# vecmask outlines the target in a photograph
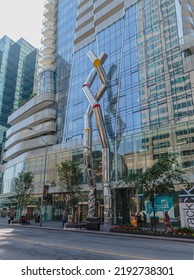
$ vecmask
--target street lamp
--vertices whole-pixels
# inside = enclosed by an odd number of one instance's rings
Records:
[[[28,129],[33,131],[39,134],[39,136],[42,141],[45,145],[45,156],[44,167],[44,171],[43,175],[44,175],[43,179],[43,183],[42,192],[41,198],[40,213],[40,220],[39,225],[42,226],[42,214],[43,210],[44,198],[44,193],[46,181],[46,175],[47,159],[48,147],[48,143],[46,142],[45,141],[40,134],[40,133],[33,128],[32,127],[28,127]]]

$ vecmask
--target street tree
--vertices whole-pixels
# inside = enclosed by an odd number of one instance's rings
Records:
[[[17,177],[14,178],[13,185],[13,198],[17,203],[19,211],[19,215],[20,217],[23,213],[23,212],[27,205],[28,204],[31,202],[32,198],[32,194],[34,190],[33,180],[34,174],[31,172],[30,171],[26,172],[23,171],[18,173]]]
[[[138,192],[139,186],[139,182],[140,178],[139,173],[131,173],[123,180],[125,181],[120,183],[123,185],[123,184],[128,186],[129,193],[130,199],[130,206],[129,204],[130,214],[129,212],[130,216],[131,216],[131,215],[134,211],[134,203],[133,199]]]
[[[81,192],[80,185],[83,173],[77,164],[70,160],[66,160],[57,165],[57,174],[59,179],[60,189],[63,192],[64,196],[65,204],[67,209],[71,209],[72,216],[74,221],[74,213],[75,207],[80,200],[80,194]]]
[[[181,169],[179,165],[177,160],[178,154],[172,153],[159,158],[151,167],[149,167],[143,172],[135,174],[129,174],[127,178],[125,179],[125,183],[136,188],[139,193],[143,194],[146,199],[150,201],[153,211],[153,227],[156,231],[156,213],[155,202],[157,197],[162,195],[167,194],[175,189],[176,184],[186,185],[190,186],[188,182],[184,176],[185,173]]]

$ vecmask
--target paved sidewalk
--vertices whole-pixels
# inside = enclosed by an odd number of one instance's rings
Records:
[[[121,237],[131,237],[148,239],[163,240],[176,241],[183,242],[194,243],[194,239],[190,239],[173,237],[163,236],[139,235],[135,233],[133,234],[121,233],[113,232],[109,232],[109,228],[105,227],[106,226],[101,225],[99,231],[95,230],[90,230],[74,228],[63,228],[62,225],[62,221],[44,221],[42,222],[42,226],[39,225],[39,223],[35,223],[33,219],[30,224],[31,225],[14,224],[9,226],[17,227],[20,226],[28,227],[36,229],[40,229],[55,230],[66,232],[67,231],[71,232],[84,233],[96,234],[120,236]],[[0,224],[8,225],[8,218],[0,218]]]
[[[30,225],[27,226],[29,226],[43,228],[47,227],[48,228],[58,229],[62,229],[62,221],[44,221],[42,222],[42,226],[39,225],[39,223],[35,223],[35,221],[34,220],[30,220]],[[0,224],[4,224],[8,225],[8,221],[9,219],[8,217],[4,218],[0,217]],[[17,225],[19,224],[14,224]]]

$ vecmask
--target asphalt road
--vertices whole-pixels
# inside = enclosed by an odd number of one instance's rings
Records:
[[[111,235],[105,235],[87,232],[72,232],[64,230],[52,230],[41,228],[37,228],[22,226],[14,226],[0,225],[0,259],[3,260],[192,260],[194,257],[194,243],[183,242],[168,240],[159,240],[140,238]]]

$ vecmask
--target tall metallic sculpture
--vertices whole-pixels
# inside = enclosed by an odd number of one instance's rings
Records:
[[[84,92],[86,97],[90,104],[87,109],[85,114],[84,125],[84,158],[86,169],[86,174],[89,187],[88,204],[88,217],[95,217],[95,197],[96,187],[95,183],[93,170],[92,151],[92,133],[91,118],[93,112],[95,117],[98,131],[100,138],[102,146],[102,177],[104,197],[104,225],[111,225],[112,221],[112,208],[111,195],[110,172],[110,149],[107,135],[103,118],[101,108],[99,102],[105,91],[109,82],[106,75],[102,65],[108,56],[103,52],[98,59],[92,51],[89,51],[87,54],[94,66],[87,78],[82,88]],[[90,88],[95,79],[97,75],[100,79],[102,84],[99,89],[95,96],[91,91]]]

